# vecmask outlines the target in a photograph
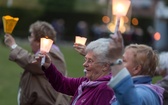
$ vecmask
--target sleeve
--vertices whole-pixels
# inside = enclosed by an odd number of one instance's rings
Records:
[[[25,70],[26,70],[34,74],[44,74],[44,73],[41,69],[41,67],[37,65],[35,66],[36,65],[30,66],[29,64],[35,59],[34,54],[29,53],[28,51],[18,46],[14,49],[12,49],[9,55],[9,60],[16,62],[17,64]]]
[[[18,46],[14,49],[12,50],[11,51],[9,55],[9,60],[16,62],[17,64],[23,68],[25,68],[25,67],[27,64],[32,62],[34,58],[34,55],[30,53],[26,50]]]
[[[51,84],[55,90],[68,95],[72,95],[73,96],[78,88],[78,87],[81,83],[82,82],[87,79],[85,78],[71,78],[63,76],[52,63],[49,68],[45,70],[44,71],[46,76]]]
[[[110,82],[107,84],[112,88],[113,88],[115,94],[118,102],[121,105],[159,105],[159,99],[157,95],[156,97],[156,93],[155,95],[152,90],[147,87],[142,85],[136,86],[133,84],[133,81],[130,74],[129,73],[125,67],[124,69],[119,72],[114,78],[111,78]]]
[[[50,59],[51,57],[52,62],[62,74],[66,76],[67,74],[67,70],[65,60],[63,55],[61,51],[60,53],[60,50],[57,50],[53,48],[52,47],[49,53]]]

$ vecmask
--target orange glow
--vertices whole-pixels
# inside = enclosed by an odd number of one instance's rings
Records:
[[[129,20],[127,16],[124,16],[123,19],[124,19],[124,23],[128,23],[129,21]]]
[[[137,18],[133,18],[132,20],[132,24],[136,26],[136,25],[140,24],[139,23]]]
[[[126,16],[126,15],[131,4],[131,1],[127,0],[113,0],[112,3],[112,9],[113,15],[116,15],[121,17],[122,16]]]
[[[102,20],[104,23],[109,23],[110,22],[110,18],[108,16],[104,16],[103,15]]]
[[[157,41],[159,41],[161,38],[161,36],[159,32],[156,32],[154,35],[154,39]]]

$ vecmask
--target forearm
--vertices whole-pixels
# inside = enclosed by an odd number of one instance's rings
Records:
[[[34,58],[34,55],[30,54],[27,50],[22,49],[22,48],[18,46],[14,49],[12,49],[9,55],[9,60],[16,62],[17,64],[23,68],[25,68],[27,64],[32,62]]]
[[[118,102],[119,103],[123,105],[139,105],[140,102],[138,100],[138,95],[136,91],[136,88],[135,88],[131,77],[127,69],[126,68],[122,69],[113,79],[112,77],[108,84],[114,91]]]
[[[79,85],[83,80],[83,78],[79,79],[80,78],[69,78],[62,75],[52,63],[47,69],[44,69],[43,67],[43,71],[44,71],[46,76],[51,84],[55,90],[65,94],[72,95],[74,95]]]

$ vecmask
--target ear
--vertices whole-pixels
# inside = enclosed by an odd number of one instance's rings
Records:
[[[102,71],[104,72],[109,71],[110,67],[110,64],[106,63],[103,65],[103,67]]]
[[[141,71],[142,67],[141,65],[138,65],[134,68],[133,73],[134,77],[135,75],[139,75]]]

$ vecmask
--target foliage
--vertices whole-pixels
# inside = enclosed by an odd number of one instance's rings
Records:
[[[164,0],[166,6],[168,6],[168,0]]]
[[[75,2],[77,0],[39,0],[39,3],[43,5],[46,11],[59,11],[63,12],[68,11],[73,11],[74,10]]]

